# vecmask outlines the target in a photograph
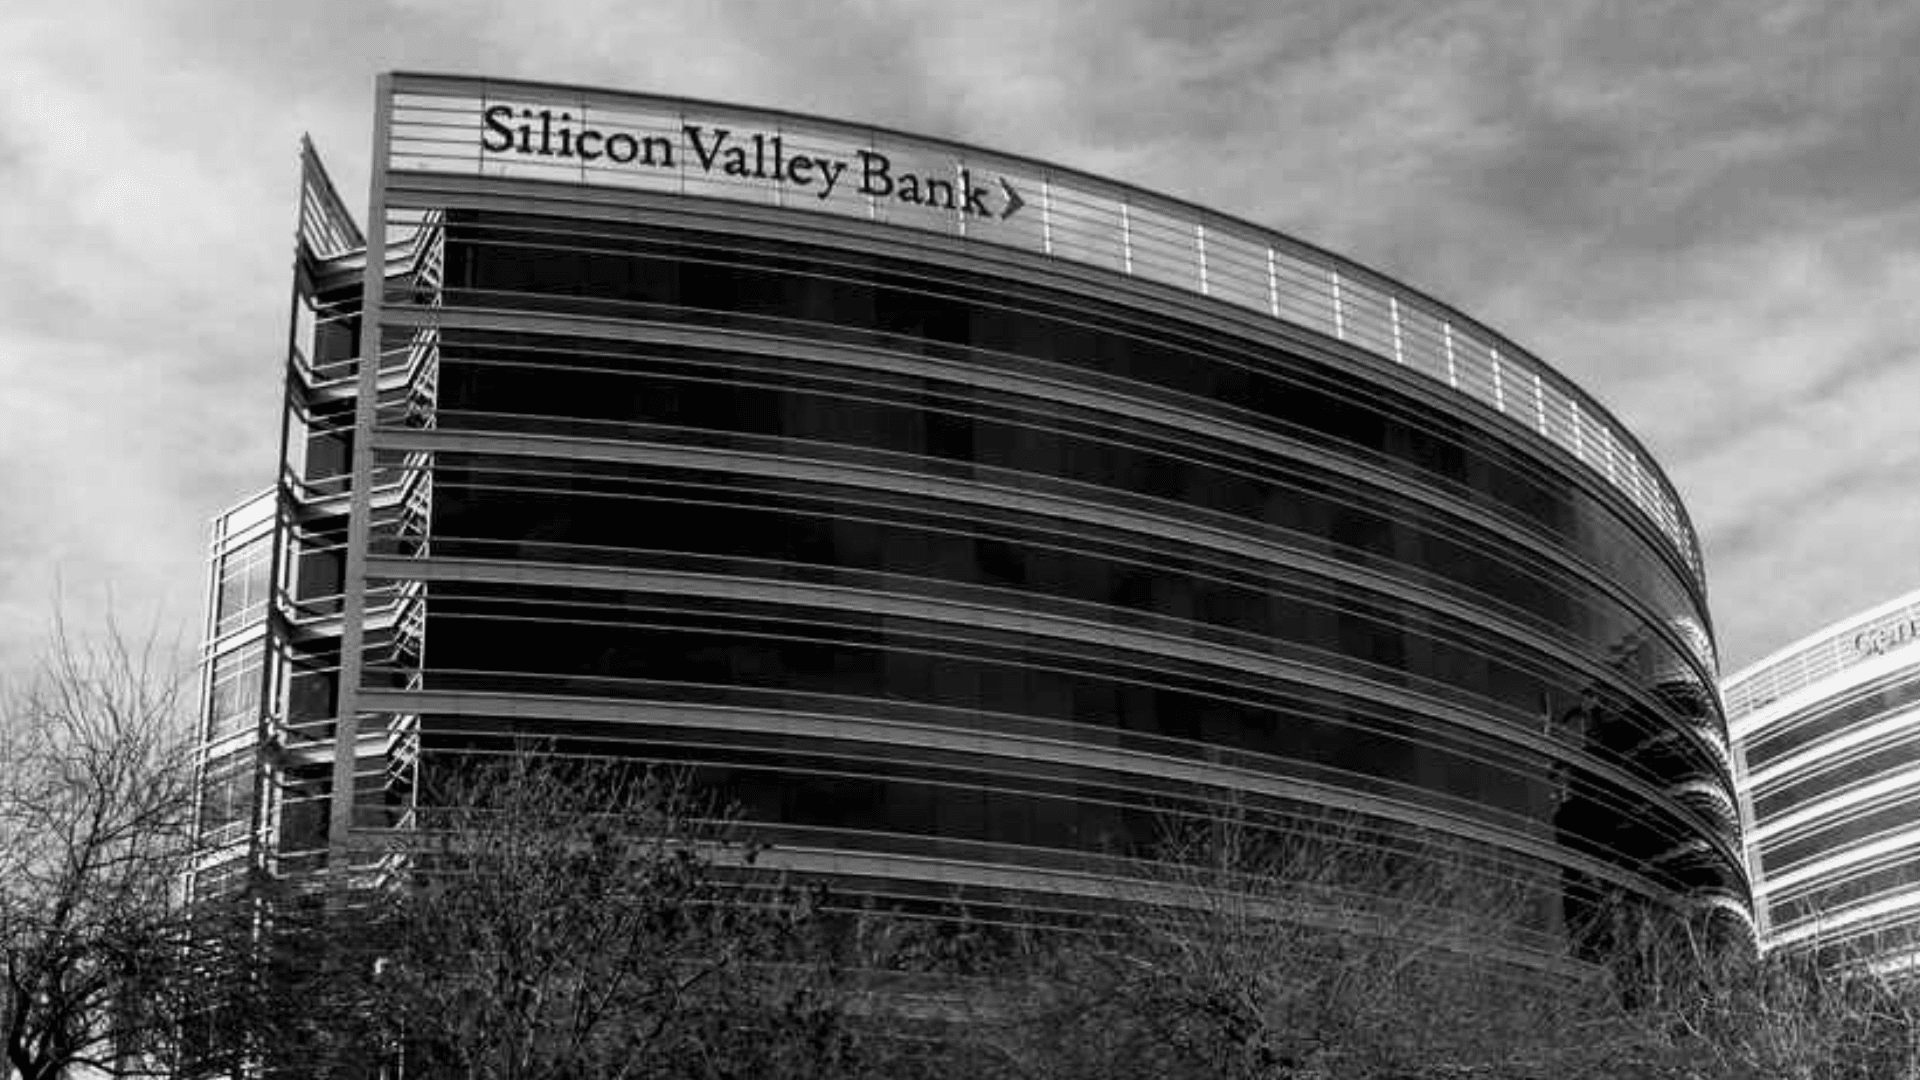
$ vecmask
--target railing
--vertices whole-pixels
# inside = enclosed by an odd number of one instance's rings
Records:
[[[1776,700],[1876,658],[1920,643],[1920,592],[1915,592],[1826,628],[1730,676],[1723,684],[1723,703],[1730,724]]]
[[[364,247],[364,237],[334,187],[309,139],[303,136],[301,140],[301,191],[297,233],[300,243],[318,259],[332,258]]]
[[[1032,160],[868,126],[690,100],[496,80],[396,75],[387,165],[391,171],[539,180],[576,186],[640,190],[792,208],[959,236],[1167,284],[1349,343],[1466,395],[1569,454],[1636,505],[1700,580],[1699,545],[1679,499],[1644,449],[1592,399],[1527,351],[1451,308],[1357,264],[1284,235],[1180,201]],[[956,199],[905,201],[895,189],[871,191],[851,175],[830,193],[821,182],[716,167],[692,146],[687,131],[696,127],[708,133],[727,126],[739,138],[778,137],[785,158],[860,164],[883,157],[896,177],[910,171],[932,184],[983,191],[985,213]],[[633,138],[647,158],[616,161],[495,149],[483,137],[483,116],[495,107],[549,109],[575,129]]]

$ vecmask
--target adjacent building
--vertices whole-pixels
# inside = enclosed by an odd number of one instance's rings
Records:
[[[1748,903],[1697,541],[1671,485],[1620,422],[1538,358],[1457,310],[1334,254],[1219,213],[1052,164],[867,125],[652,95],[502,80],[399,74],[380,79],[365,233],[306,150],[278,482],[216,527],[206,798],[207,882],[242,866],[277,875],[377,868],[436,763],[538,737],[567,752],[683,765],[742,809],[781,866],[900,910],[1083,911],[1146,881],[1167,824],[1231,813],[1274,829],[1332,811],[1371,824],[1387,847],[1439,836],[1473,849],[1482,866],[1543,890],[1534,948],[1551,953],[1568,925],[1622,900],[1746,916]]]
[[[1911,964],[1914,930],[1920,927],[1920,592],[1914,592],[1829,626],[1729,677],[1724,684],[1725,705],[1735,744],[1737,774],[1758,928],[1763,945],[1895,965]]]

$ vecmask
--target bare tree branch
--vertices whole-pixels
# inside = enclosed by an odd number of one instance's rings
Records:
[[[180,956],[184,918],[174,895],[189,853],[193,747],[180,700],[181,680],[164,666],[152,638],[135,646],[112,630],[98,643],[75,642],[57,619],[44,658],[26,684],[5,690],[0,718],[0,754],[9,765],[0,784],[0,950],[4,950],[8,985],[4,1000],[7,1064],[23,1080],[51,1080],[81,1066],[121,1076],[150,1070],[173,1029],[165,1005]]]

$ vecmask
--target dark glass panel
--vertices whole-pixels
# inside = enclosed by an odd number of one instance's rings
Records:
[[[561,544],[581,545],[574,557],[605,562],[607,549],[641,543],[650,552],[682,552],[711,558],[667,564],[703,572],[792,579],[784,563],[822,568],[800,579],[927,595],[1119,622],[1122,608],[1155,618],[1133,625],[1265,652],[1284,642],[1316,652],[1300,655],[1321,667],[1361,661],[1374,679],[1412,685],[1430,680],[1538,717],[1554,703],[1594,695],[1637,723],[1640,736],[1617,755],[1662,784],[1715,776],[1718,767],[1705,749],[1678,740],[1654,744],[1672,723],[1644,701],[1634,702],[1473,627],[1370,592],[1305,574],[1253,569],[1238,581],[1224,580],[1176,557],[1118,559],[1090,545],[1098,534],[1076,535],[1079,551],[1021,532],[1003,532],[1001,542],[982,545],[978,535],[917,528],[909,517],[877,522],[844,513],[788,513],[776,499],[733,505],[617,499],[515,489],[476,489],[451,476],[436,491],[436,552],[570,561]],[[1365,527],[1394,547],[1408,526],[1378,516]],[[1018,589],[1013,593],[934,589],[928,579]],[[1341,529],[1357,512],[1334,513],[1336,540],[1358,540],[1359,529]],[[466,543],[478,533],[516,541],[509,547]],[[889,575],[867,581],[846,572],[860,569]],[[1061,605],[1066,599],[1101,606],[1090,611]],[[1472,549],[1439,548],[1472,561]]]
[[[1786,723],[1773,725],[1747,744],[1745,751],[1749,771],[1756,771],[1860,725],[1920,703],[1920,679],[1909,672],[1898,674],[1873,685],[1824,702]]]
[[[1777,837],[1763,843],[1760,851],[1765,874],[1781,873],[1809,860],[1836,853],[1883,835],[1911,828],[1916,817],[1916,806],[1910,797],[1863,812],[1856,808],[1850,813],[1815,822],[1784,837]]]
[[[1795,890],[1794,899],[1776,900],[1770,910],[1772,922],[1777,927],[1804,920],[1837,914],[1841,908],[1887,894],[1904,891],[1920,880],[1920,860],[1908,857],[1896,863],[1811,890]]]
[[[1910,734],[1900,742],[1864,753],[1839,757],[1813,772],[1796,774],[1790,783],[1756,795],[1754,799],[1756,820],[1768,821],[1790,812],[1803,804],[1838,795],[1849,788],[1877,777],[1920,764],[1920,738]]]
[[[1607,505],[1544,472],[1484,433],[1415,419],[1423,411],[1379,390],[1370,401],[1352,396],[1353,372],[1335,380],[1305,364],[1290,383],[1275,377],[1276,356],[1222,354],[1218,336],[1155,322],[1113,304],[954,273],[929,283],[912,266],[825,250],[802,253],[733,236],[699,239],[559,220],[492,217],[478,223],[457,216],[449,225],[451,303],[468,302],[461,290],[474,289],[473,302],[580,309],[583,295],[643,308],[649,316],[688,320],[725,312],[880,331],[894,344],[930,343],[1020,353],[1043,360],[1083,367],[1221,404],[1279,423],[1292,434],[1318,433],[1342,444],[1369,449],[1422,475],[1448,480],[1576,545],[1599,564],[1637,578],[1653,572],[1678,580],[1675,564],[1647,560],[1649,543]],[[1006,332],[1009,322],[1031,320],[1023,332]],[[810,281],[805,289],[788,285],[797,276]]]
[[[729,621],[704,612],[655,612],[644,626],[511,622],[448,614],[443,600],[430,632],[434,645],[427,687],[612,694],[628,680],[742,687],[866,698],[884,715],[893,701],[918,702],[971,712],[1038,716],[1079,725],[1089,733],[1111,727],[1185,740],[1197,746],[1232,747],[1340,773],[1349,785],[1368,779],[1438,791],[1485,808],[1502,807],[1543,821],[1547,806],[1525,780],[1540,769],[1489,768],[1468,757],[1450,758],[1416,719],[1385,729],[1373,710],[1274,683],[1269,707],[1211,697],[1208,690],[1222,688],[1202,675],[1133,670],[1093,649],[1085,657],[1062,656],[1050,643],[1009,641],[989,650],[948,638],[918,636],[898,619],[864,625]],[[1594,780],[1583,790],[1584,806],[1612,805],[1610,832],[1600,833],[1578,824],[1561,828],[1599,848],[1650,860],[1694,830],[1645,824],[1656,816],[1650,808],[1621,805],[1619,794],[1599,794]],[[1599,753],[1616,722],[1599,713],[1588,751]],[[544,671],[578,676],[563,684],[551,679],[517,679],[510,673]],[[1636,830],[1659,828],[1668,838],[1657,844]],[[488,672],[475,681],[464,672]]]

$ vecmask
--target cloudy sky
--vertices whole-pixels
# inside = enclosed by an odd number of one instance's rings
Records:
[[[1520,341],[1596,394],[1641,438],[1674,479],[1703,536],[1724,667],[1740,666],[1828,621],[1920,585],[1920,3],[1856,0],[1462,0],[1020,0],[947,3],[876,0],[557,0],[445,3],[416,0],[8,0],[0,20],[0,671],[19,663],[45,626],[56,597],[83,624],[111,604],[120,622],[190,641],[202,620],[206,520],[271,480],[300,133],[310,131],[351,203],[364,201],[374,74],[391,68],[529,77],[771,105],[927,132],[1076,166],[1217,207],[1335,249],[1452,302]]]

